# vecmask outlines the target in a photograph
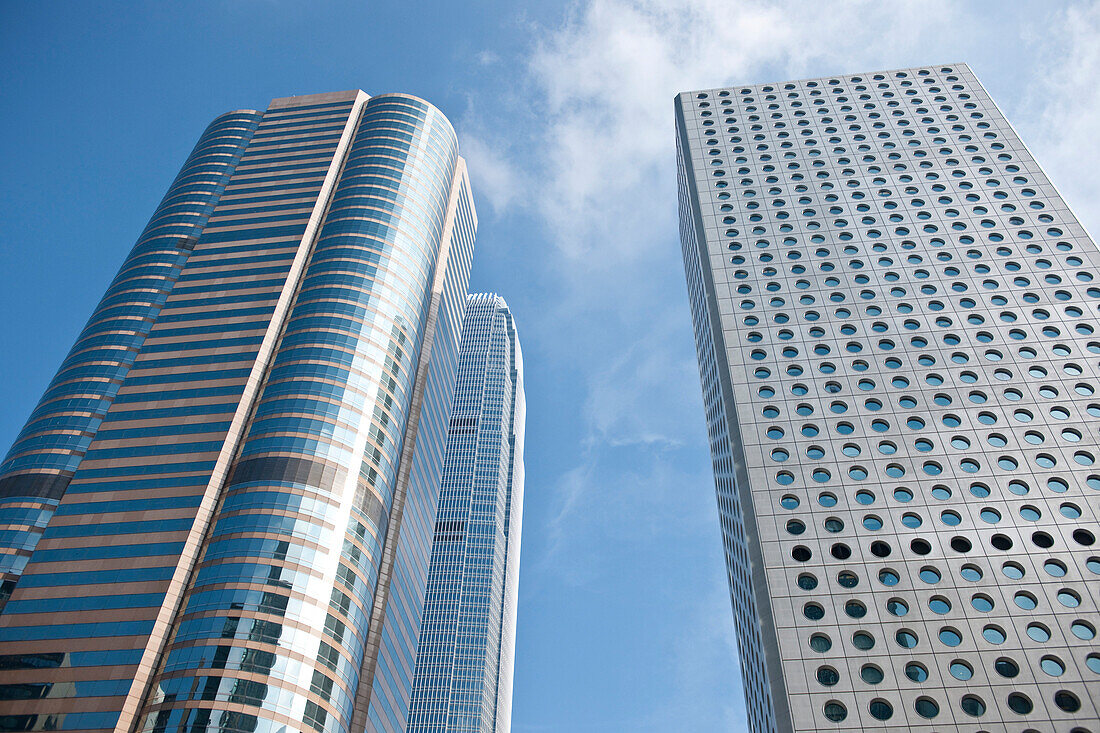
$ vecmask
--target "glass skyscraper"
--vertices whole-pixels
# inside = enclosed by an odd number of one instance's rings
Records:
[[[0,558],[5,606],[0,614],[0,730],[404,731],[477,221],[453,127],[435,107],[409,95],[350,92],[275,99],[266,111],[236,111],[217,118],[208,126],[0,467]]]
[[[525,402],[522,355],[512,315],[504,299],[492,294],[469,295],[462,333],[458,375],[447,438],[447,448],[432,551],[408,728],[409,733],[508,733],[510,726],[524,478]]]
[[[682,93],[675,98],[681,236],[750,726],[753,731],[857,730],[1097,732],[1100,728],[1100,547],[1097,542],[1100,501],[1100,252],[967,65],[957,64]]]

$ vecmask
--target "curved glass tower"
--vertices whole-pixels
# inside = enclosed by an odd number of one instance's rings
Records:
[[[502,297],[478,293],[468,298],[439,502],[408,727],[409,733],[506,733],[510,727],[524,481],[525,398],[522,355],[512,314]]]
[[[275,99],[267,111],[225,114],[208,128],[2,466],[0,502],[7,602],[0,617],[0,722],[12,730],[404,731],[476,223],[466,170],[451,125],[437,109],[416,97],[352,92]]]
[[[237,111],[217,117],[205,131],[148,224],[0,466],[0,510],[6,529],[0,536],[0,570],[3,574],[0,602],[1,610],[83,457],[177,278],[261,119],[259,112]]]
[[[1100,730],[1100,530],[1099,286],[1100,252],[967,65],[954,64],[681,93],[675,100],[682,242],[750,727],[755,732],[898,730],[1083,732]]]

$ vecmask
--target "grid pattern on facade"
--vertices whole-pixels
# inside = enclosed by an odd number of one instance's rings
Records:
[[[441,485],[407,731],[491,733],[510,729],[511,668],[514,651],[515,617],[523,486],[522,463],[524,404],[521,357],[512,316],[504,300],[494,295],[471,295],[463,328],[458,372],[447,437],[447,449]]]
[[[789,703],[789,717],[775,716],[745,677],[751,705],[782,730],[882,728],[1097,731],[1100,660],[1094,635],[1100,622],[1100,551],[1096,548],[1100,442],[1098,306],[1100,253],[970,70],[962,64],[684,93],[677,98],[682,207],[695,226],[681,226],[690,287],[693,279],[688,253],[698,251],[704,286],[691,286],[693,312],[705,310],[721,353],[710,362],[700,341],[701,374],[724,367],[734,411],[708,395],[708,424],[718,409],[736,430],[734,461],[745,465],[751,504],[722,519],[724,533],[736,535],[742,522],[753,525],[763,564],[751,563],[726,541],[735,608],[746,601],[735,575],[749,570],[756,595],[766,594],[772,611],[761,619],[777,631],[778,656],[762,665],[774,693],[779,674]]]

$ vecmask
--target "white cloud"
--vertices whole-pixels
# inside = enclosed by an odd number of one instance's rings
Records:
[[[735,639],[731,631],[731,615],[724,612],[730,605],[725,578],[718,576],[700,598],[685,599],[680,610],[683,621],[670,661],[667,677],[672,693],[656,703],[646,714],[644,729],[658,731],[683,730],[683,721],[691,720],[694,730],[729,731],[747,730],[745,702],[740,690],[740,669],[730,661],[738,659]]]
[[[1097,134],[1097,121],[1100,117],[1100,25],[1100,3],[1069,6],[1029,33],[1030,45],[1037,57],[1029,70],[1028,92],[1018,110],[1021,135],[1086,227],[1093,233],[1100,232],[1100,180],[1095,173],[1096,161],[1100,160],[1100,138]]]
[[[805,3],[713,0],[595,0],[579,8],[560,28],[546,33],[536,44],[528,69],[532,101],[541,124],[536,155],[527,160],[541,184],[536,207],[559,249],[569,258],[602,261],[643,256],[653,247],[664,247],[674,211],[673,95],[682,90],[800,75],[824,66],[840,71],[883,65],[925,46],[935,33],[943,44],[956,12],[944,1],[902,5],[866,0],[849,0],[810,11]]]
[[[499,63],[500,59],[499,55],[490,50],[481,50],[476,56],[477,63],[482,66],[491,66]]]
[[[629,526],[633,541],[647,537],[666,543],[685,537],[685,525],[670,530],[646,523],[651,514],[675,513],[675,489],[712,492],[703,442],[703,414],[676,231],[673,96],[685,90],[962,61],[969,63],[1009,115],[1088,227],[1100,227],[1100,179],[1092,174],[1100,151],[1095,122],[1100,116],[1100,3],[898,2],[859,0],[819,3],[756,0],[591,0],[575,5],[559,26],[539,29],[520,85],[506,89],[510,101],[499,119],[478,119],[479,130],[507,130],[498,138],[473,143],[478,166],[489,161],[479,193],[498,211],[518,210],[541,223],[551,251],[541,254],[542,285],[557,295],[526,326],[550,360],[576,370],[586,392],[581,414],[583,447],[574,464],[554,485],[556,509],[544,568],[583,566],[585,575],[567,581],[581,584],[614,570],[586,557],[616,532]],[[707,689],[704,675],[729,661],[731,621],[724,582],[717,582],[712,596],[683,614],[697,630],[685,635],[667,699],[653,702],[645,729],[667,729],[679,711],[691,711],[732,691],[737,704],[715,713],[715,730],[743,726],[741,702],[728,678]],[[693,506],[714,523],[713,497]],[[716,563],[722,554],[716,536],[712,544]],[[629,455],[630,470],[622,471],[622,455]]]
[[[685,434],[696,440],[704,438],[702,417],[696,399],[684,401],[683,391],[698,387],[699,374],[690,334],[690,324],[686,306],[658,316],[658,320],[618,355],[610,355],[590,377],[590,390],[585,406],[585,418],[591,430],[589,446],[608,446],[645,445],[654,448],[678,447],[684,442]]]
[[[462,132],[460,148],[467,161],[471,182],[478,200],[488,201],[495,215],[510,208],[526,186],[523,182],[525,172],[513,165],[506,155],[507,146],[501,144],[499,140],[486,139],[483,132]]]
[[[547,259],[547,274],[559,280],[561,298],[541,314],[543,330],[585,318],[614,323],[619,333],[600,332],[601,361],[612,369],[589,370],[587,416],[592,441],[665,440],[652,405],[675,404],[698,386],[694,378],[657,380],[652,372],[664,365],[680,374],[680,355],[643,347],[636,339],[672,308],[687,313],[683,290],[668,279],[681,277],[675,218],[673,96],[681,90],[954,61],[969,61],[1007,110],[1027,96],[1018,119],[1048,170],[1090,223],[1100,218],[1088,208],[1100,195],[1100,181],[1080,161],[1100,154],[1094,123],[1100,113],[1100,43],[1100,5],[1093,3],[1066,6],[978,4],[947,0],[907,3],[854,0],[815,5],[795,0],[593,0],[575,6],[558,28],[542,29],[533,42],[523,83],[507,92],[507,113],[497,120],[478,119],[476,129],[509,133],[464,140],[481,195],[499,212],[517,206],[541,221],[553,249]],[[563,359],[584,358],[572,343],[558,351]],[[639,414],[637,393],[650,398]]]

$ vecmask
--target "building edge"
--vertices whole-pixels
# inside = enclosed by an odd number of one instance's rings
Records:
[[[744,449],[736,418],[737,412],[713,278],[705,262],[709,259],[699,203],[689,182],[694,180],[692,161],[688,154],[687,132],[682,103],[684,92],[674,98],[678,171],[678,198],[681,244],[704,400],[709,392],[715,393],[722,409],[709,411],[707,426],[720,517],[723,510],[720,473],[727,473],[732,484],[734,521],[742,533],[742,537],[730,537],[725,523],[720,522],[726,558],[727,575],[738,635],[739,659],[750,727],[755,732],[793,733],[794,729],[781,662],[778,640],[765,569],[762,544],[758,541],[751,488],[744,458]],[[723,442],[728,445],[733,470],[723,469]],[[748,606],[745,610],[756,621],[751,626],[737,608],[738,601]],[[730,551],[733,542],[742,550],[741,560]],[[748,588],[739,590],[735,573],[740,574]],[[764,719],[753,720],[753,712],[765,715]],[[757,648],[764,652],[761,658],[756,653]]]

